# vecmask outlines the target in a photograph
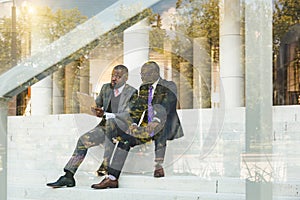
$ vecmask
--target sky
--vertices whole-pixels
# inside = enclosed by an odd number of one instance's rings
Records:
[[[89,17],[89,18],[97,14],[104,9],[109,6],[116,2],[118,0],[14,0],[16,1],[16,5],[18,6],[22,5],[23,2],[27,1],[27,3],[39,6],[47,6],[55,10],[60,8],[61,9],[67,9],[78,8],[81,13],[82,14]],[[177,0],[162,0],[163,3],[159,3],[152,8],[157,12],[161,12],[171,5],[175,5],[176,1]]]
[[[33,5],[42,6],[47,6],[55,10],[60,8],[61,9],[67,9],[78,8],[82,14],[86,16],[91,17],[97,14],[101,11],[105,9],[107,7],[113,4],[117,0],[26,0],[26,1],[30,4],[31,2]],[[25,0],[17,0],[16,1],[17,6],[20,6]]]

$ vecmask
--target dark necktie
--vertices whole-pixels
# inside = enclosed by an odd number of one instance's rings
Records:
[[[149,92],[148,95],[148,123],[151,122],[152,122],[154,115],[154,113],[152,103],[153,96],[152,95],[153,87],[151,84],[148,91]],[[154,134],[154,131],[153,130],[150,134],[151,138]]]

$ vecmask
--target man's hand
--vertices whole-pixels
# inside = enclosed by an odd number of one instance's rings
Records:
[[[156,121],[148,123],[147,128],[146,126],[146,131],[149,133],[153,132],[155,129],[159,124],[159,122]]]
[[[127,134],[133,135],[133,134],[137,132],[138,127],[136,123],[131,124],[129,127],[129,131],[128,129]]]
[[[104,110],[102,108],[96,107],[91,107],[92,112],[95,113],[96,116],[99,117],[103,117],[104,113]]]

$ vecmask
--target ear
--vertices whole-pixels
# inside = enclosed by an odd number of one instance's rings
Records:
[[[124,78],[127,82],[128,78],[128,74],[124,74]]]

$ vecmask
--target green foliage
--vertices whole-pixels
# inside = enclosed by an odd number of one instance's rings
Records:
[[[291,27],[295,25],[300,23],[300,7],[299,0],[279,0],[275,2],[275,6],[273,16],[273,43],[274,47],[273,47],[275,55],[276,54],[278,54],[279,47],[280,45],[280,41],[285,34],[289,31]]]
[[[11,56],[10,54],[11,50],[11,19],[7,18],[5,18],[1,20],[0,29],[1,30],[0,35],[0,67],[1,65],[0,71],[0,75],[6,69],[10,66]]]
[[[194,38],[200,37],[204,37],[208,39],[208,40],[211,45],[218,46],[219,42],[219,0],[205,0],[201,1],[197,0],[193,0],[185,1],[179,0],[177,3],[178,16],[175,17],[176,21],[174,23],[175,30],[183,33],[189,37]]]
[[[150,48],[151,48],[155,51],[162,53],[164,52],[164,41],[168,39],[167,35],[166,34],[166,30],[162,29],[162,19],[160,15],[158,14],[153,14],[148,17],[148,20],[151,28],[150,35]]]
[[[31,15],[28,11],[26,7],[21,7],[17,16],[17,23],[16,27],[17,31],[17,56],[18,60],[22,60],[25,55],[23,51],[29,51],[25,48],[30,48],[30,41],[25,40],[30,40],[30,36],[32,31],[39,31],[45,38],[49,43],[54,41],[76,27],[78,25],[84,22],[88,18],[82,15],[81,15],[78,9],[64,10],[59,9],[54,13],[49,7],[40,7],[36,8],[36,12]],[[2,18],[0,21],[0,63],[1,67],[0,70],[0,74],[8,70],[11,66],[11,38],[12,23],[11,18]],[[29,45],[25,46],[29,41]]]
[[[86,21],[87,17],[81,15],[78,9],[77,8],[68,10],[65,10],[59,9],[55,12],[53,12],[50,8],[46,7],[42,7],[38,9],[37,10],[36,16],[34,20],[32,20],[32,26],[40,26],[39,29],[43,36],[49,40],[49,42],[52,42],[56,40],[67,33],[78,25]]]

